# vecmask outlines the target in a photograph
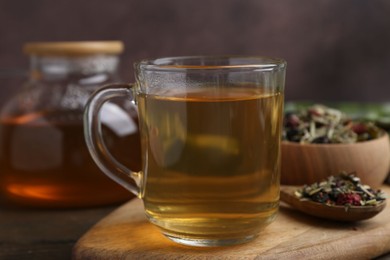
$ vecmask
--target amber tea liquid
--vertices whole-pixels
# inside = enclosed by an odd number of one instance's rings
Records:
[[[281,120],[283,105],[283,93],[269,93],[257,88],[243,88],[197,89],[183,92],[165,93],[168,97],[156,94],[140,95],[138,99],[143,155],[145,182],[142,193],[146,214],[151,221],[162,229],[163,233],[172,239],[198,238],[211,241],[217,239],[252,238],[265,226],[271,222],[277,213],[279,197],[279,188]]]
[[[132,198],[130,193],[103,174],[94,163],[88,151],[84,140],[82,120],[82,111],[67,111],[58,112],[42,111],[13,117],[3,118],[0,123],[0,185],[2,196],[8,201],[31,206],[54,207],[70,207],[99,205],[122,201]],[[138,131],[129,135],[119,135],[111,128],[103,125],[104,138],[109,149],[120,161],[133,169],[140,169],[140,148]]]

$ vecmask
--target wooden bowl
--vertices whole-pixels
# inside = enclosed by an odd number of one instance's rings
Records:
[[[282,143],[281,184],[288,185],[298,185],[309,184],[323,180],[332,175],[337,175],[340,171],[355,172],[357,176],[361,178],[362,183],[369,185],[374,188],[378,188],[382,185],[388,174],[390,163],[390,147],[388,134],[384,133],[381,137],[368,141],[349,144],[302,144],[284,141]]]

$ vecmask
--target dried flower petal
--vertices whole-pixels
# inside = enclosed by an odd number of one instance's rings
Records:
[[[347,204],[356,206],[360,206],[361,204],[361,198],[359,194],[353,193],[342,193],[337,196],[336,205],[345,205]]]

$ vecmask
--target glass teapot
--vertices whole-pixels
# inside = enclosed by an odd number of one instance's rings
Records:
[[[119,63],[119,55],[123,50],[123,43],[116,41],[107,41],[103,42],[81,42],[29,43],[24,46],[24,52],[30,55],[31,67],[29,79],[18,94],[7,102],[0,113],[0,192],[5,201],[32,206],[49,207],[75,207],[100,205],[121,202],[130,198],[128,192],[101,173],[90,157],[84,140],[82,120],[84,107],[90,95],[102,85],[119,81],[117,71]],[[136,107],[131,103],[108,103],[100,114],[103,125],[101,130],[105,136],[107,148],[125,164],[133,168],[141,168],[140,145]],[[129,145],[134,147],[132,154],[128,154]]]

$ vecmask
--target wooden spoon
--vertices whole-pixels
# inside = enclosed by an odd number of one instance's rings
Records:
[[[331,206],[324,204],[315,202],[308,200],[302,200],[295,196],[294,192],[301,187],[297,186],[283,186],[282,184],[281,188],[280,197],[281,201],[286,203],[301,211],[310,215],[322,218],[340,221],[358,221],[368,219],[373,217],[383,210],[386,205],[386,200],[380,202],[374,206],[351,206],[347,208],[344,206]]]

